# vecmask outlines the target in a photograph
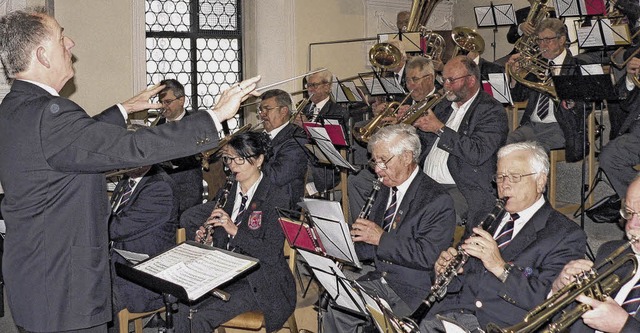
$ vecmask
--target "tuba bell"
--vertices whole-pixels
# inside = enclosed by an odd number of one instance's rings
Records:
[[[403,55],[400,49],[396,46],[390,43],[384,42],[373,45],[369,51],[369,61],[373,66],[382,70],[392,69],[399,66],[402,60]]]
[[[483,37],[474,30],[468,27],[460,26],[452,29],[451,35],[452,39],[456,46],[452,54],[452,58],[456,56],[461,50],[467,53],[472,52],[476,52],[479,54],[483,53],[485,49],[485,43]]]

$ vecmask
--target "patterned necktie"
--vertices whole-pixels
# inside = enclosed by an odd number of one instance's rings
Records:
[[[622,304],[622,307],[633,317],[636,313],[640,305],[640,279],[630,291],[625,300]]]
[[[495,239],[498,245],[499,249],[503,249],[505,247],[511,242],[513,233],[514,225],[514,221],[519,218],[519,214],[510,214],[510,218],[508,222],[504,225],[500,233]]]
[[[246,209],[246,205],[248,200],[248,195],[244,195],[241,193],[240,192],[241,198],[241,203],[239,208],[238,213],[236,217],[236,225],[238,225],[242,222],[241,221],[239,218],[243,213]]]
[[[392,187],[391,196],[391,202],[387,209],[386,209],[383,222],[383,229],[388,232],[391,228],[394,216],[396,211],[397,201],[397,187],[393,186],[395,187]]]
[[[316,110],[317,108],[315,103],[311,102],[309,108],[308,115],[307,119],[308,118],[310,122],[314,122],[316,119],[317,114]]]
[[[537,106],[537,114],[540,120],[544,120],[547,116],[549,113],[549,105],[550,101],[549,96],[543,93],[539,93],[539,96]],[[554,63],[553,61],[549,61],[549,68],[550,74],[553,70]]]
[[[124,190],[119,203],[115,211],[116,214],[120,213],[122,209],[126,204],[129,200],[133,191],[133,187],[134,187],[136,183],[134,179],[129,179],[126,184],[124,188]]]

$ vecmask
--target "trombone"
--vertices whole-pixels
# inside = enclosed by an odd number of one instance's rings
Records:
[[[576,299],[579,295],[584,294],[602,301],[606,297],[629,281],[635,274],[638,268],[638,260],[633,253],[622,254],[627,248],[637,242],[638,238],[632,237],[629,241],[614,251],[599,265],[594,269],[575,276],[575,281],[565,286],[552,296],[529,312],[521,323],[505,328],[500,328],[492,323],[487,326],[486,333],[497,333],[560,332],[566,329],[592,307],[582,303],[570,310],[563,312],[558,320],[549,324],[545,329],[539,331],[539,328],[558,314]],[[630,263],[633,267],[632,271],[622,278],[614,273],[618,268]],[[599,272],[606,264],[611,264],[608,268]]]

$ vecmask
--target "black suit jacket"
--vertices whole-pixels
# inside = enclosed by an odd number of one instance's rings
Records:
[[[383,276],[389,285],[410,308],[415,310],[429,292],[434,275],[433,268],[436,260],[441,252],[451,245],[455,223],[455,215],[452,199],[442,187],[418,169],[418,174],[411,183],[397,211],[392,231],[383,233],[378,246],[362,243],[356,243],[356,251],[360,260],[375,260],[376,270],[360,278],[365,280],[378,279]],[[390,192],[389,187],[383,187],[372,207],[372,212],[369,219],[381,226],[384,219],[384,215]]]
[[[627,242],[623,240],[617,240],[604,243],[598,250],[595,262],[599,264],[601,262],[606,258],[615,250]],[[640,310],[634,316],[628,318],[621,332],[622,333],[635,333],[640,332]],[[570,333],[592,333],[596,331],[585,325],[582,319],[578,319],[570,328]],[[628,276],[626,275],[631,272],[632,268],[631,264],[625,264],[614,272],[620,277]],[[620,256],[633,253],[632,249],[629,248]],[[609,295],[614,299],[619,290],[619,288]],[[605,270],[609,265],[603,267]]]
[[[235,252],[259,259],[259,268],[243,278],[249,282],[250,290],[245,291],[252,293],[260,305],[265,317],[265,327],[268,332],[274,331],[282,326],[293,312],[296,305],[296,289],[292,274],[283,255],[283,249],[285,238],[278,221],[278,214],[276,208],[287,207],[288,203],[286,192],[281,188],[272,184],[268,177],[263,177],[245,211],[235,219],[242,222],[235,237],[230,239],[222,227],[214,228],[213,241],[213,247],[226,248],[228,243]],[[232,189],[224,209],[229,215],[233,209],[237,184]]]
[[[501,251],[503,259],[514,266],[504,283],[485,269],[481,261],[472,257],[464,267],[464,273],[455,278],[449,287],[447,295],[443,301],[432,308],[430,314],[434,314],[454,309],[465,309],[475,313],[481,326],[485,327],[490,322],[496,323],[499,327],[507,327],[522,321],[526,313],[546,299],[554,280],[568,261],[584,258],[586,247],[586,235],[577,224],[555,210],[546,201],[513,239],[510,244]]]
[[[174,159],[162,164],[166,172],[174,180],[176,187],[176,194],[180,204],[179,213],[180,214],[189,208],[202,203],[204,190],[203,183],[203,179],[202,164],[197,155],[192,155]],[[161,125],[166,123],[166,119],[162,118],[157,124]],[[186,112],[185,117],[191,116],[194,112]]]
[[[280,131],[272,141],[273,154],[265,164],[263,170],[273,184],[284,189],[289,199],[288,209],[295,209],[299,200],[304,196],[304,181],[307,169],[306,167],[308,160],[304,145],[308,142],[304,130],[298,126],[293,124],[288,124]]]
[[[583,148],[585,125],[586,116],[593,110],[587,106],[587,115],[583,115],[583,111],[584,101],[576,101],[571,108],[567,108],[567,101],[561,101],[561,103],[555,105],[554,114],[565,138],[566,159],[568,163],[582,160],[584,150]],[[535,110],[540,93],[532,89],[527,88],[518,83],[512,91],[514,96],[514,100],[520,101],[527,100],[529,101],[522,117],[520,125],[525,125],[531,123],[531,117]],[[581,75],[579,65],[584,63],[571,55],[568,49],[567,54],[562,65],[561,75]]]
[[[496,154],[498,149],[505,143],[508,131],[508,122],[506,113],[503,106],[487,93],[481,90],[469,107],[457,132],[446,127],[438,143],[438,148],[445,150],[450,154],[446,164],[458,188],[465,198],[469,207],[468,221],[475,221],[484,216],[494,206],[496,195],[495,188],[492,182],[492,178],[495,173],[497,160]],[[419,130],[418,133],[421,139],[422,149],[420,160],[422,166],[438,137],[433,133],[424,132]],[[451,102],[446,101],[438,104],[434,109],[435,115],[445,124],[452,112]]]
[[[29,331],[63,331],[95,326],[111,320],[111,297],[107,226],[110,213],[104,171],[152,164],[214,148],[219,140],[213,121],[207,114],[195,115],[176,124],[143,129],[133,132],[126,130],[126,123],[119,109],[115,106],[92,118],[79,106],[66,98],[54,96],[38,86],[17,79],[0,105],[0,180],[6,193],[2,207],[7,229],[3,262],[5,285],[15,323]]]
[[[178,226],[178,199],[175,195],[175,185],[172,179],[158,166],[154,166],[137,184],[129,200],[115,213],[110,218],[109,231],[112,248],[147,254],[152,257],[176,244],[176,230]],[[132,312],[144,312],[153,310],[164,306],[162,295],[151,291],[115,274],[115,262],[127,264],[126,260],[117,253],[112,252],[112,270],[114,301],[114,314],[126,307]]]
[[[319,112],[317,121],[320,122],[327,117],[334,119],[340,119],[345,126],[348,122],[349,115],[346,109],[339,104],[335,102],[330,98],[327,102]],[[311,119],[313,115],[313,110],[311,109],[312,103],[308,104],[303,111],[307,119]]]

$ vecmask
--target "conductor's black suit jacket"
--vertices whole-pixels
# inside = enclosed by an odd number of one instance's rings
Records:
[[[5,285],[14,322],[28,331],[62,331],[89,327],[105,323],[111,319],[111,294],[108,255],[108,221],[110,213],[104,171],[153,164],[215,148],[218,142],[218,134],[211,118],[205,113],[185,118],[178,124],[170,124],[131,132],[126,130],[126,123],[119,109],[115,106],[92,118],[79,106],[66,98],[55,96],[35,84],[17,79],[0,105],[0,180],[6,193],[2,208],[7,228],[3,266]]]

